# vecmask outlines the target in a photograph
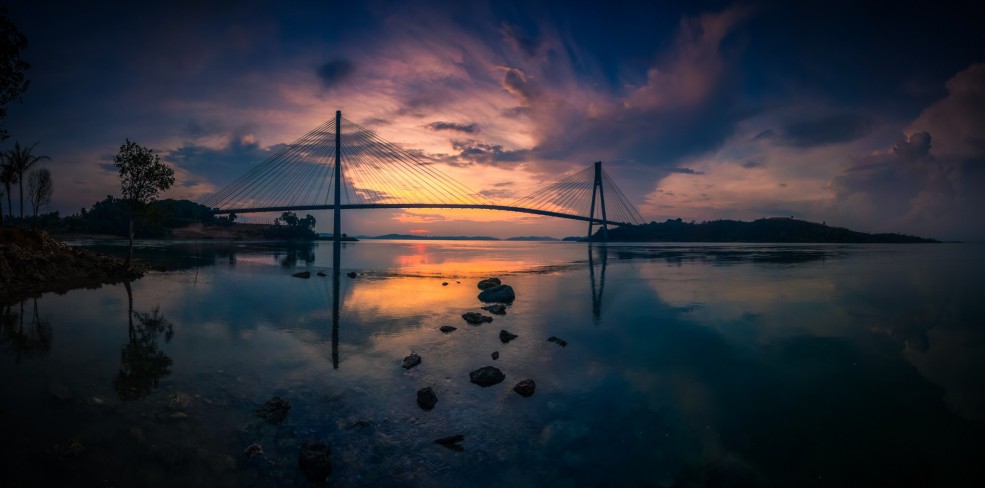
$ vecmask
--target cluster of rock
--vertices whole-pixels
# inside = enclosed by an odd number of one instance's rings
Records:
[[[132,263],[130,269],[124,268],[121,259],[89,252],[67,246],[41,231],[7,228],[0,228],[0,298],[9,301],[17,301],[35,294],[52,291],[61,292],[80,287],[97,287],[101,285],[133,280],[141,277],[147,269],[140,263]]]

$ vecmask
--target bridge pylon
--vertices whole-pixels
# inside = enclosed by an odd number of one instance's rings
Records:
[[[602,177],[602,162],[598,161],[594,163],[594,179],[590,209],[588,217],[589,219],[587,239],[591,240],[593,227],[597,221],[595,216],[596,204],[596,200],[598,200],[601,214],[601,221],[598,225],[602,225],[603,236],[603,240],[608,240],[607,227],[607,218],[604,194],[604,189]]]

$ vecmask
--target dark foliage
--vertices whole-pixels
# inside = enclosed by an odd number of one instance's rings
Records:
[[[767,218],[748,222],[729,220],[721,220],[698,223],[687,223],[680,219],[670,220],[660,223],[653,222],[638,226],[624,226],[608,230],[610,241],[642,242],[735,242],[790,243],[922,243],[939,242],[934,240],[899,234],[871,234],[789,218]],[[593,236],[593,240],[602,240],[601,230]]]

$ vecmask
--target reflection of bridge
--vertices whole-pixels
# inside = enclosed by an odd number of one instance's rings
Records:
[[[507,211],[585,221],[589,223],[588,236],[592,234],[593,226],[601,226],[605,238],[608,225],[643,224],[642,217],[604,170],[600,162],[507,205],[497,204],[472,191],[435,167],[442,160],[406,150],[380,138],[372,131],[343,118],[339,110],[335,118],[284,147],[204,202],[217,214],[233,214],[334,209],[334,234],[337,240],[341,237],[341,209],[475,209]],[[458,166],[453,160],[449,166]]]

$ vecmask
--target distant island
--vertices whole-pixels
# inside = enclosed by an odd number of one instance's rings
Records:
[[[608,229],[608,240],[620,242],[729,242],[774,243],[940,243],[936,240],[894,233],[870,234],[832,226],[785,217],[775,217],[755,220],[751,222],[731,220],[720,220],[697,223],[684,222],[680,218],[659,223],[655,222],[636,226],[621,226]],[[592,236],[592,241],[602,241],[603,237],[601,229]]]

